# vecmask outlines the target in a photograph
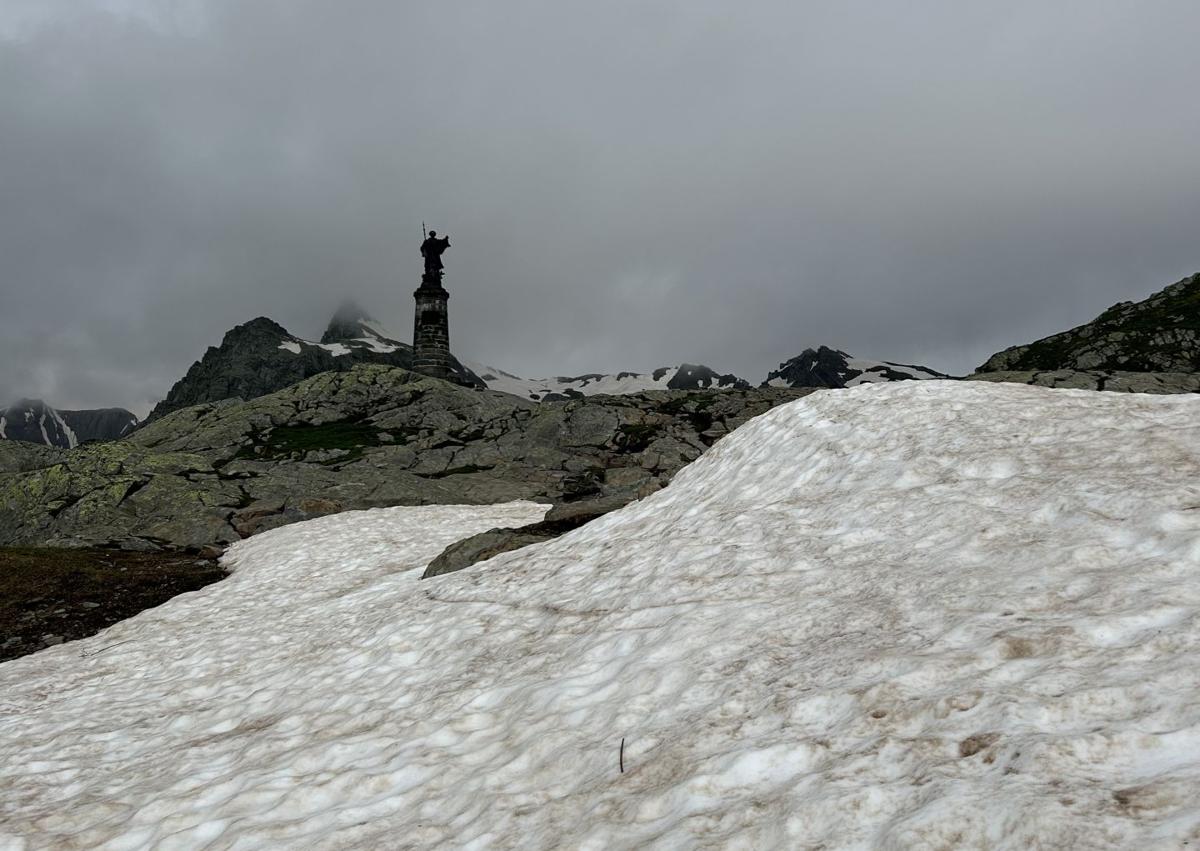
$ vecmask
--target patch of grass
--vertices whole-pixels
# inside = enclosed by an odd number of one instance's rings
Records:
[[[110,625],[159,604],[183,592],[192,591],[225,577],[225,573],[214,560],[179,552],[132,552],[94,548],[0,548],[0,661],[16,658],[46,647],[45,636],[56,636],[66,642],[92,635]]]
[[[239,450],[234,459],[271,460],[301,459],[310,451],[342,450],[350,453],[322,463],[342,463],[356,459],[362,455],[365,448],[383,445],[379,438],[381,429],[372,424],[360,421],[340,421],[317,425],[297,425],[277,426],[255,436],[254,443]]]

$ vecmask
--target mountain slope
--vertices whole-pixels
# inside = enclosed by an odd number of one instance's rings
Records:
[[[265,317],[256,318],[227,332],[219,347],[210,347],[205,353],[171,389],[164,400],[155,407],[146,420],[151,421],[185,407],[230,398],[253,399],[276,391],[323,372],[348,370],[359,364],[371,363],[410,368],[412,363],[411,346],[388,337],[360,308],[348,302],[336,312],[319,342],[308,341],[291,334],[279,324]],[[483,387],[481,381],[452,357],[457,382],[466,386]]]
[[[554,401],[596,395],[616,395],[660,390],[746,389],[750,383],[731,374],[720,374],[707,366],[688,364],[672,367],[662,367],[650,373],[622,372],[613,374],[595,373],[578,376],[540,379],[526,379],[484,364],[468,362],[467,366],[485,382],[488,388],[533,401]]]
[[[0,455],[0,545],[43,546],[111,545],[125,548],[200,547],[230,542],[275,526],[346,509],[403,504],[486,503],[522,498],[560,502],[603,497],[625,502],[663,486],[681,468],[747,419],[804,394],[801,390],[660,391],[538,404],[499,392],[479,391],[378,364],[361,364],[346,372],[327,372],[250,401],[227,400],[190,407],[151,421],[123,440],[59,453],[35,453],[27,443]]]
[[[1113,306],[1091,322],[1028,344],[1009,348],[992,356],[979,368],[979,372],[1055,371],[1059,370],[1170,373],[1200,373],[1200,277],[1198,273],[1175,283],[1141,302],[1123,302]]]
[[[935,381],[880,385],[816,394],[757,418],[684,471],[664,490],[549,543],[505,554],[461,573],[419,582],[421,568],[450,542],[490,528],[537,521],[543,506],[425,507],[349,513],[279,529],[236,545],[225,560],[233,576],[83,640],[0,665],[0,786],[12,790],[0,836],[38,836],[47,847],[285,847],[357,849],[396,847],[603,848],[1182,848],[1195,843],[1200,772],[1200,584],[1194,478],[1200,459],[1200,400]]]
[[[129,411],[117,408],[67,411],[55,409],[41,400],[23,399],[0,412],[0,439],[17,440],[64,448],[72,448],[85,441],[94,440],[112,440],[127,434],[137,423],[136,417]]]
[[[781,364],[778,370],[771,372],[762,386],[799,388],[803,387],[834,388],[850,387],[865,383],[949,378],[950,376],[920,366],[858,358],[841,351],[821,346],[817,350],[806,349],[799,355]]]

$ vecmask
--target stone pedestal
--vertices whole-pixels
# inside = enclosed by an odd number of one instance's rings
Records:
[[[451,380],[447,305],[449,294],[438,282],[425,279],[419,288],[414,291],[415,308],[413,344],[413,371],[444,380]]]

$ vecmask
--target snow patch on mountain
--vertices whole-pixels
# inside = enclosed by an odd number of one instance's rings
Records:
[[[561,537],[432,581],[416,577],[447,543],[486,529],[535,521],[545,506],[431,506],[344,513],[270,531],[234,545],[225,557],[233,576],[81,640],[0,665],[0,786],[11,790],[0,829],[2,847],[478,847],[1181,848],[1200,832],[1200,517],[1196,516],[1200,399],[912,380],[812,395],[750,421],[680,473],[668,488]]]
[[[486,383],[488,389],[504,392],[534,401],[550,401],[582,396],[631,394],[651,390],[687,390],[747,388],[749,383],[731,374],[720,374],[707,366],[690,364],[660,368],[648,373],[628,372],[610,373],[591,373],[578,376],[535,379],[527,379],[485,364],[466,361],[467,366]]]

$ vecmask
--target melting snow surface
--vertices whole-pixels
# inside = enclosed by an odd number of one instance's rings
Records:
[[[434,580],[417,581],[421,568],[451,541],[490,527],[535,521],[543,505],[418,507],[344,513],[266,532],[230,548],[231,578],[169,602],[92,637],[0,665],[0,848],[804,848],[1177,848],[1200,839],[1200,398],[1049,390],[1040,387],[922,380],[815,394],[752,420],[679,474],[670,487],[558,539]]]
[[[277,347],[280,349],[289,351],[295,354],[301,354],[301,344],[297,341],[284,341]]]

